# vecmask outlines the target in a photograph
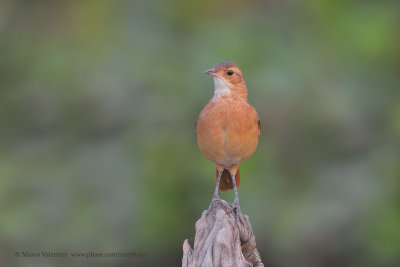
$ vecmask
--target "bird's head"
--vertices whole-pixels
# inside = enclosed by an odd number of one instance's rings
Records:
[[[247,95],[247,91],[244,78],[241,71],[239,67],[235,62],[231,61],[226,61],[220,63],[216,65],[212,68],[204,71],[205,74],[209,74],[214,77],[215,89],[215,96],[229,95],[233,92],[235,92]]]

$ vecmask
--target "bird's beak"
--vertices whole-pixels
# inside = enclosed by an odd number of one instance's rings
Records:
[[[206,70],[205,69],[204,74],[209,74],[215,76],[217,73],[214,68],[211,68]]]

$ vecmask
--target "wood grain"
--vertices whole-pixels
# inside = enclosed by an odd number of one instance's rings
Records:
[[[196,232],[194,244],[194,249],[192,249],[187,239],[183,242],[183,252],[182,267],[216,267],[218,266],[225,267],[239,266],[237,267],[263,266],[259,253],[256,247],[255,239],[248,216],[240,214],[239,219],[239,226],[235,225],[235,214],[229,211],[232,205],[222,200],[216,206],[215,217],[212,212],[203,211],[201,218],[196,223]]]

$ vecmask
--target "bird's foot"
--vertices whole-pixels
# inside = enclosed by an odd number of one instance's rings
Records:
[[[236,226],[238,226],[239,220],[239,215],[241,215],[239,200],[238,199],[234,199],[236,200],[232,203],[232,207],[229,210],[229,212],[233,212],[235,209],[236,217],[235,215],[235,220]]]
[[[211,210],[212,212],[212,213],[215,217],[215,211],[216,203],[221,203],[221,200],[218,194],[214,194],[213,198],[211,202],[207,211],[207,215]]]

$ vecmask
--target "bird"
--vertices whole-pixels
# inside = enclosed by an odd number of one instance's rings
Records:
[[[238,190],[240,183],[239,164],[254,153],[258,144],[258,138],[261,132],[261,123],[255,108],[248,103],[246,83],[241,70],[235,62],[231,61],[225,61],[216,65],[212,68],[205,70],[204,73],[213,76],[214,82],[214,95],[202,110],[196,123],[196,129],[197,139],[200,150],[205,156],[208,159],[216,164],[216,185],[213,197],[209,207],[208,213],[211,209],[214,215],[216,202],[220,202],[219,191],[223,192],[232,189],[234,190],[234,200],[230,212],[235,210],[236,216],[236,224],[238,224],[240,209]]]

